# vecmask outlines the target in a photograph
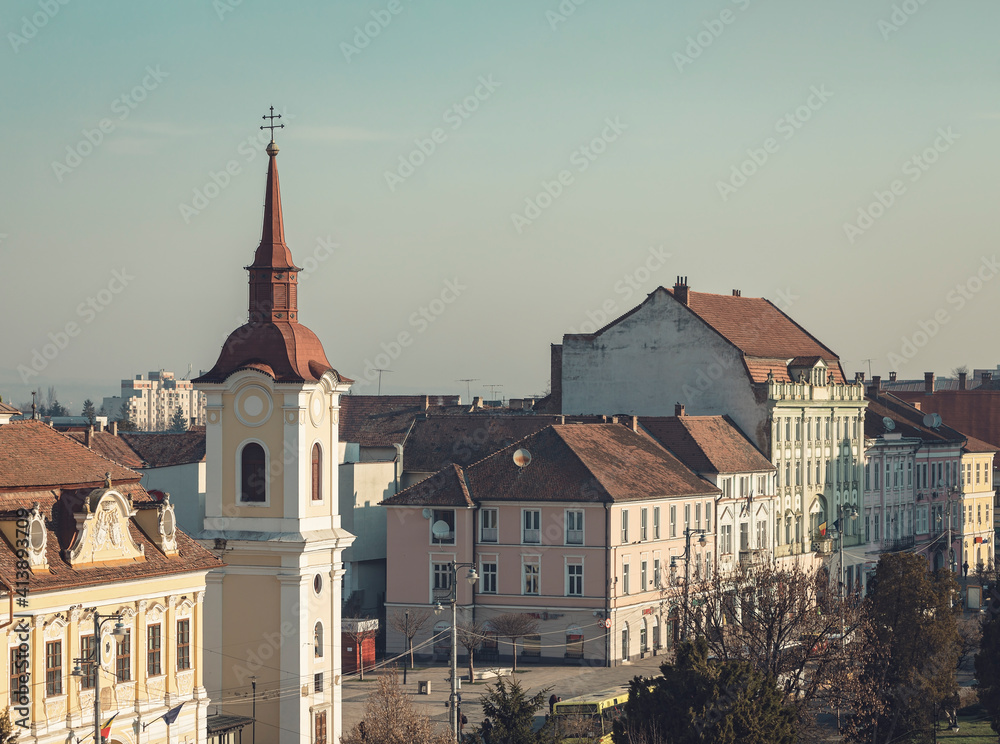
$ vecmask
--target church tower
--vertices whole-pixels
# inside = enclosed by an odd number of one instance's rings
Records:
[[[298,271],[285,240],[277,165],[278,148],[272,139],[266,150],[269,157],[261,239],[249,267],[249,321],[229,335],[212,370],[193,381],[206,395],[206,490],[205,517],[199,540],[223,559],[225,566],[209,574],[205,604],[205,685],[222,712],[250,716],[255,704],[257,744],[308,744],[323,736],[327,742],[339,742],[341,732],[341,660],[340,639],[342,554],[355,538],[342,528],[338,508],[338,419],[340,398],[353,382],[333,369],[317,336],[299,322],[297,303]]]

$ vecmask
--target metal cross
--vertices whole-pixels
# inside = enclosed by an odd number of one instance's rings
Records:
[[[273,114],[274,108],[272,105],[270,108],[270,116],[266,115],[262,116],[262,119],[269,119],[271,120],[269,125],[265,125],[260,127],[261,131],[266,128],[271,130],[271,138],[273,142],[273,130],[276,128],[284,128],[285,124],[274,125],[272,120],[281,118],[281,114],[275,115]]]

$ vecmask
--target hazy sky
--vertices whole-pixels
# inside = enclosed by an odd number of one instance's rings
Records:
[[[20,402],[32,387],[59,386],[64,404],[118,392],[120,378],[155,369],[211,368],[226,334],[245,320],[248,264],[259,239],[266,161],[258,127],[270,104],[286,114],[277,137],[287,239],[297,263],[310,271],[300,290],[301,319],[319,335],[335,368],[353,379],[388,363],[382,392],[466,392],[460,378],[475,378],[473,396],[495,382],[507,397],[541,392],[548,382],[548,344],[601,320],[602,307],[623,313],[656,287],[685,274],[694,290],[769,297],[842,357],[846,369],[912,377],[957,366],[992,367],[1000,264],[995,267],[1000,125],[997,29],[1000,7],[994,0],[905,0],[646,2],[623,0],[280,2],[226,0],[160,3],[8,0],[0,11],[3,164],[0,221],[3,288],[0,292],[0,395]]]

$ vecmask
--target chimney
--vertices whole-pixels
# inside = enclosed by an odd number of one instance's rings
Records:
[[[732,292],[732,296],[735,297],[741,297],[741,291],[738,289],[733,289]]]
[[[856,372],[855,377],[855,383],[863,384],[865,380],[865,372]]]
[[[118,422],[113,420],[110,424],[110,431],[112,436],[118,436]]]
[[[924,391],[926,395],[932,395],[934,392],[934,386],[935,376],[933,372],[925,372],[924,377]]]
[[[480,409],[484,408],[484,401],[482,396],[475,396],[473,399],[473,409]]]
[[[685,305],[689,305],[688,290],[687,277],[678,276],[674,286],[674,297],[680,302]]]
[[[89,426],[85,432],[84,439],[84,443],[87,448],[92,448],[92,440],[94,433],[94,426]]]
[[[889,377],[889,381],[892,382],[896,382],[897,380],[897,374],[895,371],[891,371]]]
[[[984,389],[991,384],[992,380],[993,372],[981,372],[981,385]]]
[[[550,394],[552,403],[547,410],[562,411],[562,372],[563,346],[560,344],[551,344],[550,353]]]
[[[638,433],[638,426],[639,422],[638,420],[638,416],[632,415],[634,416],[630,416],[631,421],[630,422],[632,431]]]
[[[969,373],[963,371],[958,373],[958,390],[967,390],[967,374]]]
[[[675,417],[681,417],[685,416],[685,406],[679,403],[675,403],[675,414],[674,412]]]
[[[881,376],[873,376],[871,386],[871,393],[874,397],[881,393]]]

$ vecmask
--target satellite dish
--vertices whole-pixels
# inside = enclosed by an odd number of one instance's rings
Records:
[[[931,414],[933,419],[932,428],[939,428],[942,424],[942,420],[941,416],[937,413]]]
[[[893,431],[895,427],[895,423],[894,420],[887,416],[882,419],[884,427],[886,431]]]
[[[516,466],[522,469],[529,465],[532,459],[531,453],[526,449],[520,447],[513,455],[513,460]]]
[[[923,415],[922,423],[925,427],[932,428],[934,427],[934,415],[930,413]]]
[[[442,538],[450,535],[451,529],[447,522],[438,519],[432,526],[432,532],[435,537]]]
[[[422,514],[423,518],[427,519],[431,519],[433,515],[433,511],[429,508],[425,508],[422,510]]]

